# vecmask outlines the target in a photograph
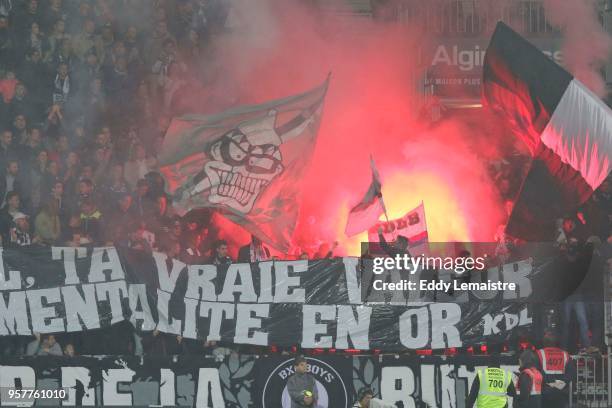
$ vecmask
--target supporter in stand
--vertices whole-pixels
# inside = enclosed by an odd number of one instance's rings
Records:
[[[69,343],[64,346],[63,355],[67,357],[75,357],[76,355],[75,349],[73,344]]]
[[[39,241],[38,237],[32,237],[30,230],[30,225],[28,217],[26,214],[19,212],[13,216],[13,220],[14,226],[10,230],[10,244],[14,246],[28,246],[38,242]]]
[[[331,248],[328,243],[325,243],[321,244],[315,256],[313,257],[316,259],[323,259],[332,258],[334,250],[338,247],[338,242],[336,241],[332,244]]]
[[[19,162],[15,159],[9,159],[6,167],[6,171],[3,176],[0,180],[0,195],[3,199],[3,203],[6,203],[7,199],[9,193],[13,192],[18,193],[22,198],[25,187],[23,182],[23,178],[19,170]]]
[[[42,335],[39,333],[34,333],[35,339],[27,345],[25,354],[29,356],[42,355],[48,355],[59,356],[63,355],[62,349],[60,344],[56,342],[56,337],[52,334],[48,334]]]
[[[387,403],[380,399],[374,397],[374,394],[372,390],[368,388],[363,388],[358,392],[357,400],[353,406],[353,408],[393,408],[397,406],[395,404]]]
[[[201,240],[201,236],[199,232],[195,231],[189,231],[185,236],[184,243],[182,246],[182,250],[179,256],[180,260],[188,264],[202,264],[204,261],[204,257],[200,250]]]
[[[85,236],[95,245],[100,245],[104,243],[103,218],[101,211],[98,210],[96,203],[92,200],[83,200],[80,206],[81,233]]]
[[[251,240],[250,244],[245,245],[239,249],[238,258],[238,263],[245,263],[263,261],[270,259],[270,252],[268,248],[264,246],[260,239],[254,235],[251,235]]]
[[[0,210],[0,232],[2,236],[3,242],[7,243],[10,242],[10,230],[14,225],[13,218],[16,214],[21,212],[21,202],[19,194],[14,191],[10,191],[6,196],[6,202],[4,206]]]
[[[137,220],[130,223],[127,228],[128,232],[127,237],[128,239],[124,241],[120,239],[119,244],[135,250],[145,251],[150,253],[153,249],[155,244],[155,236],[151,232],[146,230],[146,225],[143,220]]]
[[[227,241],[223,240],[217,240],[213,246],[212,253],[211,257],[207,260],[206,264],[211,264],[219,266],[227,266],[232,263],[232,259],[228,255],[228,248]]]
[[[42,208],[42,209],[36,217],[34,225],[35,227],[35,235],[41,244],[50,246],[56,243],[59,239],[61,235],[61,224],[59,214],[59,210],[57,206],[57,201],[53,200],[48,200]]]
[[[411,257],[409,250],[408,252],[409,239],[401,235],[398,235],[394,244],[389,246],[383,234],[383,228],[379,226],[378,230],[378,234],[380,246],[385,253],[390,257],[394,257],[397,255],[402,255],[406,254]]]
[[[149,186],[148,182],[144,179],[140,179],[136,184],[136,188],[133,194],[132,205],[134,209],[136,216],[140,217],[144,217],[150,214],[153,204],[150,199],[149,192]]]

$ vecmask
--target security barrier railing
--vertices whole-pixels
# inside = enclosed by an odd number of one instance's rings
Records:
[[[481,35],[492,30],[497,22],[501,20],[527,35],[548,34],[554,34],[559,32],[557,27],[552,24],[546,15],[542,1],[511,0],[507,1],[475,0],[435,0],[431,1],[407,0],[397,0],[396,5],[395,17],[399,21],[414,24],[422,24],[426,31],[443,35]]]
[[[579,355],[574,357],[576,368],[576,377],[572,385],[572,391],[570,394],[570,407],[575,408],[602,408],[611,406],[609,400],[610,379],[609,372],[610,367],[608,354],[596,356],[588,355]]]

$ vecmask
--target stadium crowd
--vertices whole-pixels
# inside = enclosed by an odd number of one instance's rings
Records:
[[[170,118],[176,113],[176,91],[185,84],[183,77],[204,85],[208,79],[206,67],[210,37],[223,34],[229,10],[226,0],[47,0],[0,0],[0,238],[2,246],[59,245],[78,246],[115,244],[148,251],[155,249],[189,263],[207,262],[221,264],[232,262],[229,254],[238,253],[238,261],[252,261],[270,258],[270,254],[256,238],[238,251],[216,237],[198,217],[182,218],[174,214],[164,187],[164,180],[157,171],[157,159]],[[202,343],[156,332],[140,335],[127,323],[120,323],[105,331],[62,337],[60,346],[53,335],[37,336],[25,343],[19,338],[1,339],[2,354],[140,354],[144,353],[171,354],[213,352],[221,355],[229,350],[212,343]],[[612,214],[612,184],[607,180],[581,211],[560,222],[559,245],[565,249],[594,240],[610,244],[610,218]],[[516,169],[507,163],[492,168],[492,178],[497,182],[502,196],[510,201],[516,189],[512,182]],[[576,307],[582,346],[590,347],[586,309]],[[320,249],[318,257],[330,256],[334,249],[327,246]],[[512,241],[500,233],[495,239],[511,247]]]
[[[72,1],[52,0],[48,2],[4,0],[0,2],[0,154],[0,232],[3,245],[57,244],[80,245],[98,245],[125,240],[127,245],[181,252],[174,244],[180,242],[182,250],[193,243],[195,226],[188,227],[179,217],[174,217],[164,191],[163,180],[156,171],[156,159],[170,118],[173,114],[172,95],[177,89],[177,77],[202,82],[207,38],[222,31],[228,8],[225,1]]]

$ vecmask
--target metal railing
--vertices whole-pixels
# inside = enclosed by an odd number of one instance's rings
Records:
[[[552,24],[545,13],[543,3],[539,1],[510,0],[505,2],[486,0],[434,0],[430,1],[410,0],[398,0],[396,4],[397,9],[396,14],[397,20],[408,24],[420,24],[425,31],[441,35],[464,36],[476,36],[492,31],[497,21],[501,20],[523,33],[530,35],[538,35],[559,34],[559,29]]]
[[[609,407],[609,369],[610,367],[608,355],[594,356],[589,356],[579,355],[574,357],[576,368],[576,376],[575,380],[572,384],[572,388],[570,394],[570,407],[575,408],[600,408]]]

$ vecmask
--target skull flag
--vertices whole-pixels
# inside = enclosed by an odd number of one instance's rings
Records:
[[[179,213],[184,213],[192,209],[206,207],[216,209],[227,218],[243,227],[266,243],[282,251],[289,248],[299,208],[300,180],[307,168],[314,149],[329,79],[321,85],[305,93],[261,104],[237,107],[215,115],[187,115],[173,119],[166,133],[159,160],[162,173],[166,180],[168,190],[173,197],[173,204]]]

